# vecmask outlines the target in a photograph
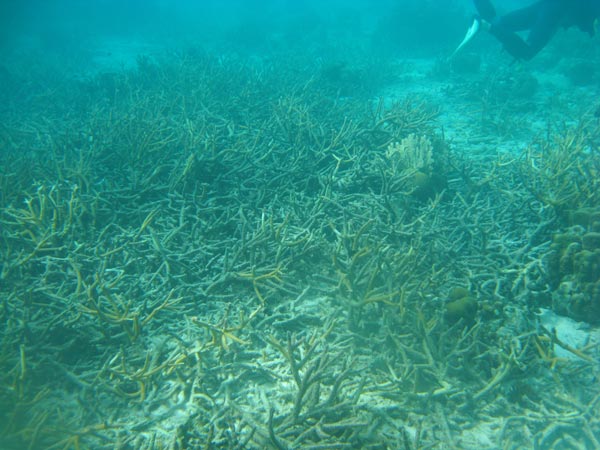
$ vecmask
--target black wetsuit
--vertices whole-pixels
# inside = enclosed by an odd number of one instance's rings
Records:
[[[495,10],[489,0],[473,0],[481,16],[491,24],[490,32],[501,42],[506,50],[513,56],[518,59],[528,60],[534,57],[549,41],[560,27],[566,28],[576,26],[593,36],[594,32],[594,21],[600,17],[600,0],[540,0],[529,6],[522,8],[501,16],[496,16]],[[529,30],[529,35],[525,41],[516,32]]]

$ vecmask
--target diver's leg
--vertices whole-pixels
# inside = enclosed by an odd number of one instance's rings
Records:
[[[496,17],[496,11],[493,5],[490,0],[474,0],[474,3],[477,10],[482,19],[489,22],[493,21]]]
[[[532,27],[536,22],[538,18],[543,12],[545,2],[542,0],[530,6],[513,11],[499,17],[492,22],[492,28],[500,28],[508,32],[514,32],[527,30],[532,28]]]
[[[503,46],[511,55],[517,59],[530,60],[545,46],[557,30],[561,14],[560,9],[554,5],[558,4],[552,1],[542,0],[529,7],[518,10],[501,17],[494,21],[491,25],[490,32],[501,42]],[[515,31],[531,30],[526,42]]]
[[[531,55],[529,59],[542,50],[551,39],[557,31],[559,29],[562,15],[562,11],[558,9],[549,9],[539,16],[536,22],[532,28],[527,38],[527,43],[530,49]]]
[[[516,59],[523,60],[530,60],[535,55],[532,51],[530,46],[519,36],[515,33],[501,29],[496,29],[492,28],[491,32],[500,42],[505,50]]]
[[[537,20],[536,15],[540,12],[537,10],[539,2],[531,6],[517,10],[497,18],[491,24],[490,33],[498,39],[506,51],[511,54],[514,58],[528,60],[532,58],[534,54],[531,50],[530,46],[515,32],[531,29]]]

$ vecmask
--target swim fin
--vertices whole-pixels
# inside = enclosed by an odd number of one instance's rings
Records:
[[[472,24],[468,30],[463,40],[460,44],[455,50],[449,58],[453,58],[467,43],[471,41],[473,37],[477,34],[481,26],[481,20],[479,17],[475,17]]]
[[[475,6],[480,16],[485,20],[489,22],[492,22],[496,16],[496,11],[493,5],[490,0],[474,0]]]

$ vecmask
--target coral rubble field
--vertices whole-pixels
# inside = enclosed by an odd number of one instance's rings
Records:
[[[599,344],[594,327],[600,320],[600,129],[593,110],[513,92],[534,76],[509,66],[499,73],[438,83],[443,63],[423,76],[428,86],[441,86],[436,95],[395,90],[397,97],[378,95],[401,68],[410,79],[410,66],[316,65],[298,55],[271,60],[186,51],[139,59],[134,69],[74,78],[31,64],[15,83],[3,82],[0,140],[0,445],[4,449],[131,449],[254,448],[259,449],[600,448]],[[538,113],[547,119],[542,132],[529,132],[520,120]],[[558,319],[580,333],[574,342]],[[526,142],[508,151],[499,142]]]

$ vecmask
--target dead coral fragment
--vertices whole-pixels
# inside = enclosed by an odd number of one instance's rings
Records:
[[[386,165],[390,168],[392,176],[399,176],[402,180],[402,190],[419,200],[424,201],[432,198],[446,187],[445,175],[439,172],[434,160],[434,146],[430,138],[425,135],[411,134],[400,142],[394,142],[388,145],[386,152]]]
[[[386,155],[388,159],[392,162],[394,166],[400,170],[412,170],[429,172],[433,164],[433,147],[430,139],[426,136],[419,136],[411,134],[400,142],[390,143],[387,148]]]

